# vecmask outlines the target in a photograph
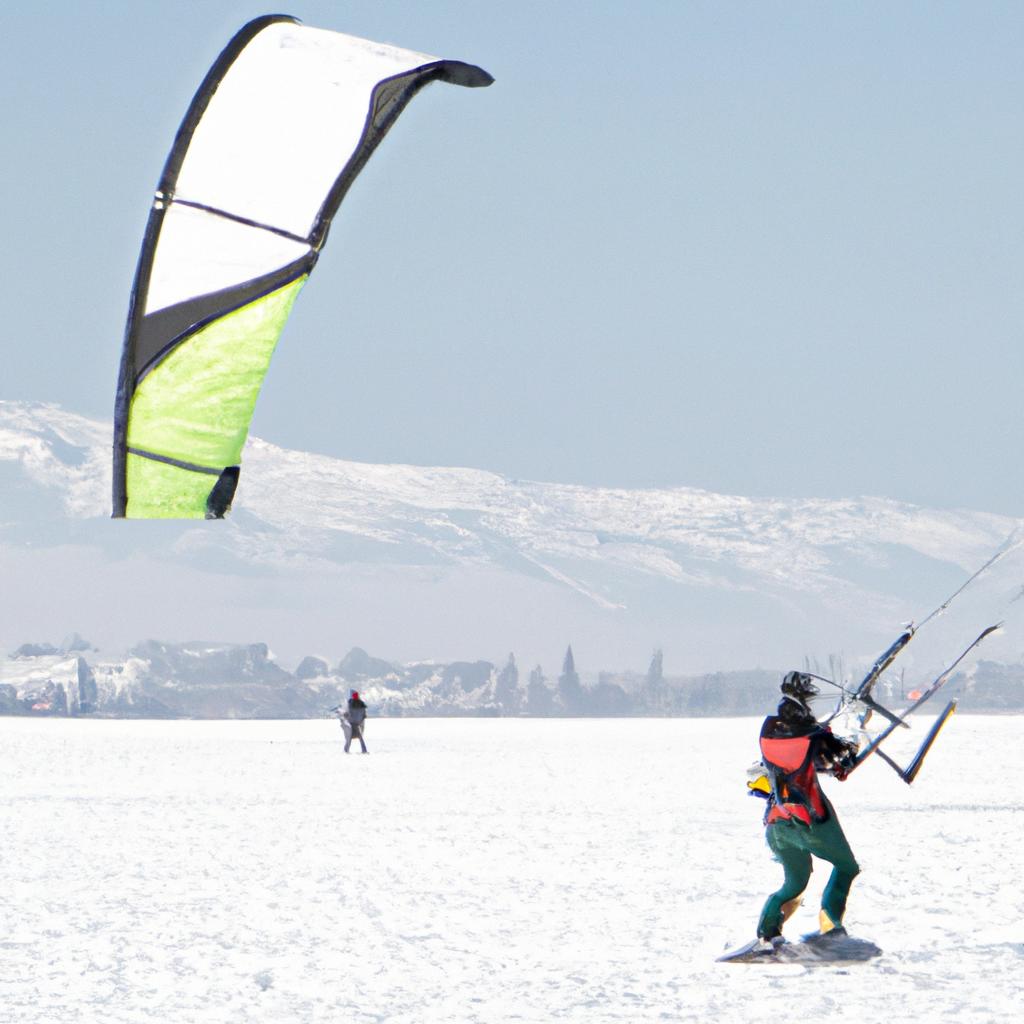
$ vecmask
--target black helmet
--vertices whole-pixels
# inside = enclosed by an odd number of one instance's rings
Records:
[[[783,703],[790,702],[796,705],[808,714],[812,713],[808,702],[820,692],[809,675],[796,671],[791,671],[784,676],[780,689],[783,695]]]

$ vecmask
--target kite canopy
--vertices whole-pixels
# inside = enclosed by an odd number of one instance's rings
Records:
[[[221,518],[228,511],[237,485],[241,455],[256,400],[271,357],[295,298],[315,265],[333,217],[354,179],[409,100],[434,79],[471,87],[490,85],[493,78],[480,68],[303,25],[288,16],[269,16],[249,22],[230,42],[205,77],[179,129],[154,198],[133,287],[116,399],[114,437],[113,516],[145,518]]]

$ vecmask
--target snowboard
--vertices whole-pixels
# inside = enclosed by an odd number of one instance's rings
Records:
[[[846,965],[866,962],[880,955],[882,950],[872,942],[851,936],[841,927],[826,933],[812,933],[803,937],[799,942],[783,942],[769,949],[764,949],[758,939],[753,940],[717,958],[717,962],[770,964],[809,964]]]

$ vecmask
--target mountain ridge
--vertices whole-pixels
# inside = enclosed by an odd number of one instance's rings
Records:
[[[57,622],[15,613],[4,639],[82,630],[123,646],[139,635],[216,635],[232,641],[258,633],[295,656],[330,645],[329,621],[357,640],[405,659],[466,651],[475,636],[484,652],[505,648],[538,653],[591,644],[602,664],[630,664],[663,646],[670,660],[686,649],[682,671],[785,663],[809,651],[869,652],[897,625],[929,610],[993,552],[1021,521],[977,510],[932,510],[885,498],[823,499],[750,498],[682,487],[635,490],[513,480],[479,469],[366,464],[281,448],[258,438],[248,440],[234,510],[224,523],[110,521],[110,425],[49,404],[0,401],[0,550],[14,579],[68,580],[76,571],[102,582],[106,602],[135,570],[132,586],[155,606],[147,622],[140,609],[120,609],[133,627],[117,630],[74,618],[66,601]],[[223,592],[223,603],[249,602],[254,620],[246,630],[241,610],[186,608],[211,587]],[[274,611],[288,634],[272,633]],[[299,635],[304,618],[312,635]]]

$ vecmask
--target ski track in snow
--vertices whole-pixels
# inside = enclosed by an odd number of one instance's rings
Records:
[[[760,802],[745,796],[745,768],[756,756],[756,720],[373,720],[366,733],[371,756],[344,755],[335,722],[137,722],[0,719],[0,908],[0,1023],[13,1024],[366,1020],[376,1022],[576,1022],[809,1020],[836,1013],[862,1024],[949,1021],[965,1024],[1017,1020],[1024,959],[1020,776],[1024,768],[1023,718],[954,717],[912,789],[876,761],[830,791],[862,868],[846,918],[851,933],[878,942],[885,954],[869,964],[843,968],[715,964],[715,955],[751,936],[762,901],[782,878],[763,842]],[[818,867],[791,933],[812,928],[826,872]],[[998,771],[983,754],[999,750]]]

